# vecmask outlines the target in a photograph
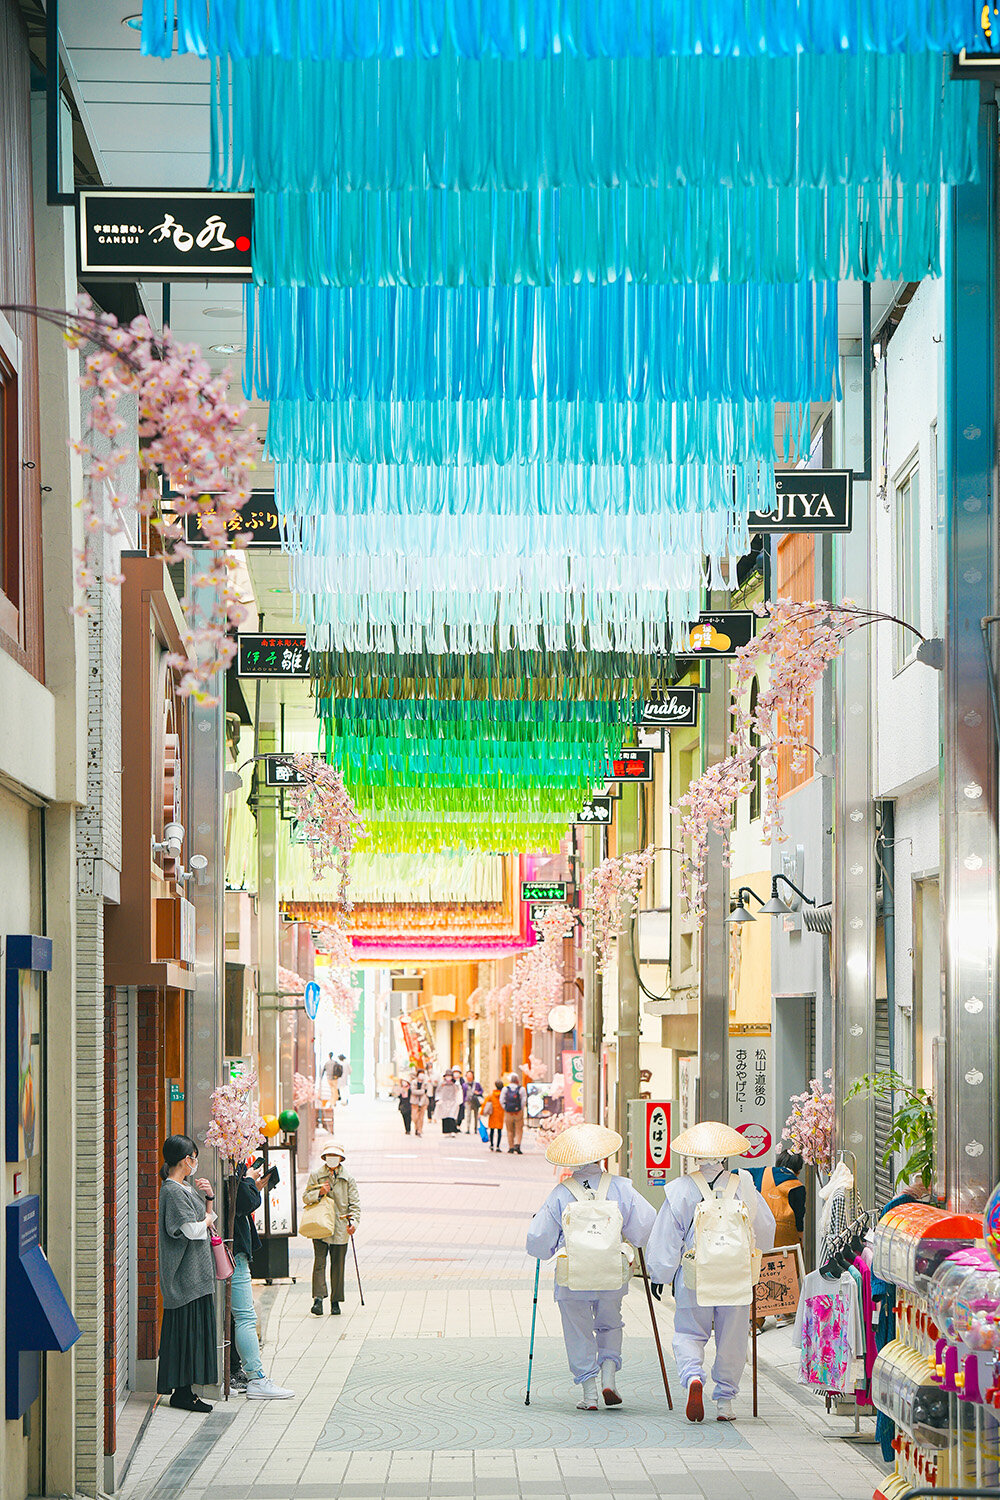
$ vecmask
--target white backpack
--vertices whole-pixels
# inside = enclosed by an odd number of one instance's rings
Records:
[[[564,1184],[575,1200],[565,1207],[562,1214],[563,1246],[556,1256],[556,1283],[571,1290],[588,1291],[620,1290],[631,1276],[631,1250],[622,1240],[623,1218],[618,1204],[608,1200],[610,1176],[604,1172],[596,1190],[588,1190],[569,1178]]]
[[[693,1292],[699,1306],[750,1306],[753,1296],[753,1287],[760,1272],[760,1254],[756,1248],[749,1209],[739,1196],[740,1180],[738,1173],[730,1173],[723,1194],[719,1197],[699,1170],[689,1174],[701,1191],[703,1201],[697,1205],[694,1216],[694,1247],[683,1256],[684,1283]]]

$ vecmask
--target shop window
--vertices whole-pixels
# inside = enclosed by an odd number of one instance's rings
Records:
[[[914,461],[894,483],[895,596],[893,612],[900,620],[921,629],[921,572],[919,467]],[[897,672],[902,668],[917,642],[912,632],[897,626],[895,630],[894,667]]]
[[[18,376],[16,358],[16,339],[3,337],[6,328],[0,327],[0,630],[17,639],[19,632],[21,554],[20,457],[20,435]]]
[[[782,538],[777,547],[776,592],[778,597],[804,602],[815,599],[815,561],[814,538],[811,534],[792,533]],[[777,760],[777,790],[780,798],[812,779],[812,752],[807,752],[803,766],[793,769],[791,749],[786,745],[779,744]],[[805,726],[807,740],[813,741],[813,700],[810,700]],[[785,727],[780,718],[777,727],[779,741],[785,732]]]

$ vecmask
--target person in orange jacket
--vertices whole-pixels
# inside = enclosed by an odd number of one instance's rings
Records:
[[[489,1132],[489,1146],[491,1151],[500,1151],[505,1116],[501,1098],[503,1084],[501,1080],[497,1080],[492,1091],[484,1096],[480,1111],[480,1122],[486,1126]]]

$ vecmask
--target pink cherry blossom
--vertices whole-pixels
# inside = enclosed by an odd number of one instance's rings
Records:
[[[813,1078],[807,1091],[791,1097],[792,1112],[785,1123],[783,1135],[802,1156],[804,1161],[823,1171],[829,1171],[832,1166],[834,1123],[835,1114],[833,1093],[824,1091],[821,1081]],[[832,1079],[832,1069],[823,1076]]]
[[[341,770],[311,755],[295,754],[290,758],[294,767],[307,778],[305,783],[289,787],[287,793],[295,816],[309,842],[314,878],[319,880],[327,869],[337,865],[340,878],[337,900],[345,912],[349,911],[349,865],[356,843],[365,833],[365,827],[354,802],[346,788]]]
[[[205,1135],[205,1144],[212,1147],[227,1160],[232,1170],[247,1160],[261,1142],[264,1122],[254,1102],[254,1093],[257,1081],[256,1074],[252,1072],[240,1080],[232,1081],[217,1088],[211,1096],[212,1118]]]
[[[655,849],[650,846],[643,851],[606,859],[586,876],[583,885],[584,944],[594,957],[598,968],[603,974],[612,960],[618,938],[623,930],[627,917],[635,910],[640,887],[654,859]]]

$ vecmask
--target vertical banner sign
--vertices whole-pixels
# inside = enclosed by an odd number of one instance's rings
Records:
[[[583,1052],[563,1050],[562,1055],[562,1069],[564,1081],[564,1108],[571,1107],[581,1111],[583,1107]]]
[[[731,1035],[729,1050],[729,1124],[747,1139],[750,1149],[741,1161],[756,1166],[772,1165],[775,1158],[775,1132],[774,1055],[773,1036],[769,1035]]]
[[[644,1102],[645,1127],[644,1131],[645,1147],[644,1169],[648,1187],[664,1186],[671,1167],[670,1141],[671,1137],[672,1101],[648,1101]]]

